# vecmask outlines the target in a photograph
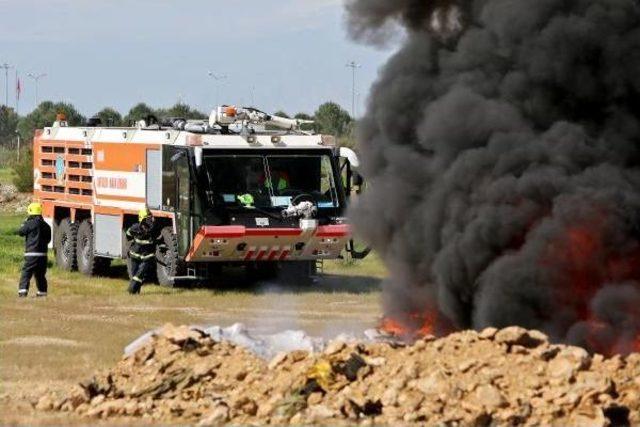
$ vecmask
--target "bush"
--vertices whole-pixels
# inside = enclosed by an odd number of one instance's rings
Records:
[[[33,152],[29,149],[24,151],[21,156],[20,161],[15,163],[13,167],[14,177],[13,182],[19,192],[26,192],[31,193],[33,190]]]

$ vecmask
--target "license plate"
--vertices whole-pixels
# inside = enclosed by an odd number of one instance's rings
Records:
[[[269,219],[267,218],[255,218],[256,224],[259,227],[265,227],[269,226]]]

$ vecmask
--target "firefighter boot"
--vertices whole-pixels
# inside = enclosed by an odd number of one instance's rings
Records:
[[[137,277],[134,276],[131,281],[129,285],[128,290],[129,294],[135,295],[136,294],[140,294],[141,289],[142,285],[142,281]]]

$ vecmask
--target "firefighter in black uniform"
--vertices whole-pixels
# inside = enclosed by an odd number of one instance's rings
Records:
[[[21,274],[18,293],[19,297],[27,297],[29,286],[31,279],[34,275],[37,288],[37,296],[42,297],[46,296],[48,286],[46,278],[48,245],[51,240],[51,227],[42,219],[42,205],[39,203],[31,203],[27,209],[28,217],[17,233],[25,238],[25,244],[24,263]]]
[[[131,264],[131,279],[128,290],[130,294],[139,294],[144,281],[148,278],[156,266],[155,257],[156,248],[158,241],[158,234],[155,225],[154,218],[148,208],[144,208],[139,211],[139,223],[135,224],[128,229],[126,233],[127,239],[131,241],[129,253]]]

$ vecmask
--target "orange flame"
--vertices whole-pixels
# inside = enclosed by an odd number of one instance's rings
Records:
[[[591,301],[606,284],[613,283],[636,282],[640,281],[640,248],[622,248],[610,244],[606,224],[606,212],[598,210],[592,218],[574,223],[568,227],[550,243],[540,259],[541,266],[549,273],[548,279],[554,281],[555,301],[560,309],[573,311],[576,321],[586,326],[584,339],[589,350],[608,355],[633,351],[640,351],[640,336],[630,340],[619,336],[609,323],[599,318],[592,308]],[[619,307],[628,318],[639,319],[639,311],[634,307]]]
[[[437,317],[433,312],[418,313],[416,312],[397,318],[390,316],[385,316],[380,323],[378,329],[387,334],[399,338],[413,340],[422,338],[434,334]],[[406,318],[402,320],[399,319]]]

